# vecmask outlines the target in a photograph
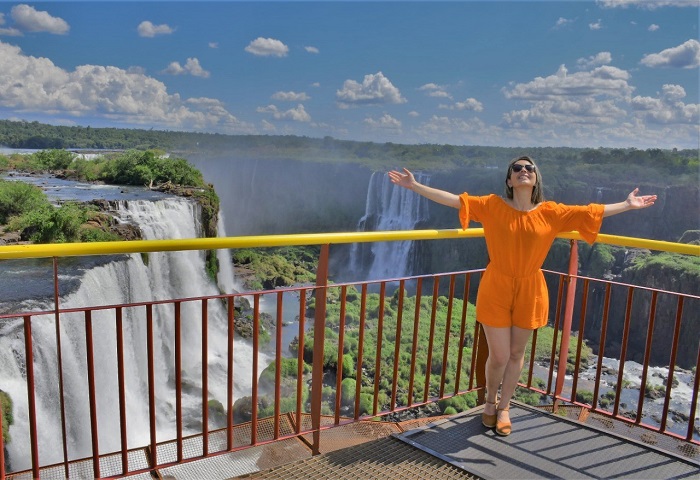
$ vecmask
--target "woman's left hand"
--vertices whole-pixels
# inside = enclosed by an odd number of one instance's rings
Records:
[[[635,188],[628,196],[626,202],[630,209],[639,209],[648,207],[653,205],[658,197],[655,195],[649,195],[637,196],[639,189]]]

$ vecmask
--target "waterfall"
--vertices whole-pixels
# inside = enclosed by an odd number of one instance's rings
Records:
[[[203,251],[184,251],[125,255],[83,272],[79,288],[60,299],[62,308],[93,306],[216,295],[220,288],[206,276]],[[69,460],[92,455],[85,346],[85,322],[83,313],[61,315],[61,346]],[[62,461],[60,398],[58,391],[57,356],[54,315],[41,315],[32,320],[40,462],[45,465]],[[22,319],[0,321],[0,388],[10,394],[14,404],[14,423],[10,429],[11,441],[6,445],[14,471],[30,468],[29,448],[30,444]],[[114,310],[95,310],[92,315],[95,361],[99,441],[100,453],[109,453],[120,449],[120,436]],[[147,445],[149,441],[146,324],[145,307],[123,308],[128,448]],[[199,206],[194,202],[178,197],[155,201],[117,201],[115,214],[122,221],[135,223],[141,228],[145,239],[167,239],[200,237]],[[154,306],[154,335],[157,442],[176,438],[173,305]],[[201,432],[201,302],[183,302],[181,306],[182,326],[182,357],[183,415],[185,435]],[[208,301],[208,347],[209,398],[227,404],[227,316],[221,301]],[[241,340],[235,344],[235,398],[250,394],[253,350],[249,343]],[[267,359],[259,354],[261,369],[267,365]],[[219,285],[232,285],[233,279],[220,280]],[[53,306],[47,303],[40,310],[50,310]]]
[[[367,196],[365,214],[359,221],[357,230],[365,231],[413,230],[421,222],[428,220],[429,216],[428,201],[412,191],[394,185],[384,172],[374,172],[370,179]],[[413,241],[399,241],[397,242],[377,242],[370,244],[357,244],[353,246],[350,256],[350,268],[354,274],[367,279],[395,278],[413,273]],[[416,173],[416,180],[424,184],[428,184],[429,176]]]

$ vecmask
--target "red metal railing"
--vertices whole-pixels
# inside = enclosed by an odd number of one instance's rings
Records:
[[[55,304],[54,310],[0,315],[0,322],[22,322],[26,372],[31,474],[37,479],[44,468],[59,468],[66,478],[72,476],[72,466],[87,456],[95,477],[135,474],[295,436],[312,434],[314,454],[319,452],[321,430],[363,418],[383,416],[474,391],[483,399],[483,375],[487,349],[477,322],[469,331],[470,294],[483,270],[456,272],[368,282],[328,284],[329,245],[322,245],[316,285],[255,292],[65,309],[58,306],[58,270],[54,259]],[[688,407],[685,433],[669,430],[670,403],[678,348],[683,326],[697,317],[700,297],[577,276],[576,241],[571,242],[572,252],[569,273],[545,271],[548,281],[557,283],[553,321],[554,330],[549,361],[543,368],[536,363],[538,332],[534,333],[525,369],[527,378],[520,387],[551,397],[555,407],[564,402],[700,445],[694,430],[699,382],[700,347],[698,351],[692,397]],[[50,466],[42,462],[38,429],[36,361],[32,327],[49,316],[55,319],[63,460]],[[69,432],[77,426],[69,424],[65,412],[66,396],[84,392],[66,392],[61,349],[62,336],[60,325],[67,315],[79,315],[83,321],[91,455],[69,456]],[[129,441],[132,426],[128,421],[127,369],[125,357],[124,312],[139,311],[145,318],[147,360],[146,371],[148,422],[148,442],[136,444]],[[114,452],[100,451],[100,395],[95,376],[104,375],[95,365],[95,338],[107,333],[95,331],[93,316],[106,314],[114,324],[120,448]],[[676,299],[674,333],[669,347],[669,369],[658,426],[643,415],[645,387],[649,381],[650,356],[655,332],[656,310],[660,297]],[[635,298],[643,293],[651,296],[641,385],[635,415],[621,413],[621,394],[624,388],[624,372]],[[221,303],[226,313],[226,389],[225,426],[210,427],[210,346],[211,306]],[[175,434],[165,438],[158,432],[159,406],[155,362],[163,360],[156,351],[155,332],[157,322],[173,325],[173,367]],[[261,433],[258,416],[263,398],[259,382],[259,358],[265,350],[260,333],[262,299],[276,299],[274,350],[273,433]],[[186,387],[183,377],[183,322],[197,322],[201,331],[200,413],[201,429],[197,433],[186,427],[183,398]],[[297,364],[292,429],[283,421],[283,339],[284,293],[291,293],[299,296],[299,312]],[[620,361],[612,409],[600,404],[602,363],[607,343],[613,289],[627,291],[624,326],[618,339]],[[355,391],[351,409],[343,403],[343,368],[348,312],[355,304],[348,301],[350,289],[359,289],[358,340],[354,366]],[[234,349],[245,340],[236,336],[234,326],[241,314],[235,309],[243,298],[252,298],[252,371],[238,371],[234,365]],[[580,400],[584,336],[598,339],[599,349],[592,402]],[[244,428],[234,417],[234,386],[244,378],[251,380],[249,425]],[[591,308],[591,289],[605,288],[601,323],[595,336],[587,323]],[[304,403],[304,355],[309,333],[313,335],[310,403]],[[335,385],[324,385],[324,351],[334,343],[337,348]],[[411,349],[408,391],[399,393],[403,339]],[[329,302],[338,302],[337,340],[326,337]],[[570,340],[577,342],[570,385],[565,381]],[[421,322],[427,317],[429,321],[427,351],[419,351]],[[332,405],[333,423],[322,422],[324,391],[333,390],[325,405]],[[312,330],[306,329],[307,300],[314,298],[314,322]],[[199,305],[200,318],[183,318],[182,307],[191,304]],[[0,439],[0,480],[19,472],[8,472]],[[396,317],[389,332],[386,305],[395,304]],[[535,383],[537,366],[544,370],[545,389]],[[449,374],[450,354],[457,349],[454,379]],[[117,458],[117,466],[106,470],[101,461],[110,456]],[[301,414],[310,411],[312,428],[304,428]],[[134,452],[145,455],[144,464],[132,465]],[[382,349],[390,337],[394,342],[394,350],[387,353]],[[384,401],[380,382],[390,385],[388,397]],[[195,454],[189,450],[193,437],[200,438]],[[155,310],[172,312],[172,316],[156,318]],[[407,297],[406,289],[409,282],[416,293]],[[371,407],[362,404],[362,399],[371,396]],[[464,348],[471,333],[473,349]],[[217,441],[213,434],[223,433],[225,441]],[[428,291],[431,297],[429,304],[422,302]],[[571,335],[575,320],[579,335]],[[398,289],[388,298],[388,287]],[[174,444],[175,456],[166,454]],[[414,306],[412,312],[407,306],[409,298]],[[425,357],[425,372],[419,371]],[[371,395],[362,385],[371,385]],[[440,372],[433,372],[434,361]],[[351,415],[342,415],[344,407]]]

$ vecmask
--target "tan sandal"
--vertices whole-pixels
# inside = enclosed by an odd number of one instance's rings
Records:
[[[493,414],[490,414],[482,413],[482,423],[485,427],[490,428],[496,427],[497,423],[497,413]],[[485,401],[486,404],[491,404],[495,406],[497,402],[491,402]]]
[[[512,427],[510,419],[507,421],[498,421],[498,411],[509,411],[509,406],[504,408],[497,408],[495,427],[496,427],[496,433],[501,436],[506,436],[511,435]]]

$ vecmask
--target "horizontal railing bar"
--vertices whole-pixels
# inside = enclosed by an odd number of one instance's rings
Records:
[[[392,241],[452,239],[484,237],[483,228],[463,229],[362,232],[350,232],[249,236],[179,239],[76,243],[10,245],[0,246],[0,259],[40,258],[121,254],[172,251],[228,249],[310,245],[361,243]],[[603,234],[599,234],[596,241],[600,243],[700,256],[700,246],[688,244]],[[581,240],[579,232],[567,232],[557,236],[561,238]]]

